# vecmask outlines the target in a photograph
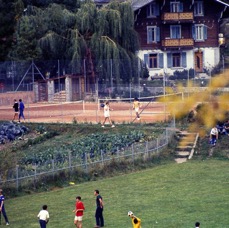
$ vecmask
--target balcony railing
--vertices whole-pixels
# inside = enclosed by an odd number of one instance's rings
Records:
[[[168,39],[162,40],[162,45],[164,48],[169,47],[193,47],[194,45],[194,40],[190,38],[191,39],[187,39],[181,38],[183,39]]]
[[[186,22],[193,21],[194,17],[193,12],[182,12],[180,13],[163,13],[162,16],[162,20],[165,22],[169,22],[169,21],[173,22],[175,21]]]

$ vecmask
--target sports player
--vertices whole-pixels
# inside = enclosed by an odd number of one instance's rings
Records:
[[[138,98],[135,98],[133,104],[133,109],[135,110],[136,116],[137,119],[140,120],[139,110],[140,108],[140,103]]]
[[[113,125],[110,119],[110,110],[111,110],[109,105],[109,101],[106,101],[104,108],[104,117],[105,117],[104,121],[102,125],[103,128],[106,121],[107,119],[108,121],[111,125],[112,128],[116,126],[114,125]]]
[[[133,228],[141,228],[141,219],[137,217],[133,214],[134,213],[130,211],[129,210],[128,215],[131,219],[132,221]]]
[[[75,213],[74,223],[77,228],[82,228],[83,213],[85,209],[83,202],[82,203],[81,198],[82,197],[78,196],[76,198],[75,210],[72,211]]]

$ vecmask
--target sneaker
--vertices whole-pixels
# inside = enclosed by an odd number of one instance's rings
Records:
[[[100,126],[103,128],[104,128],[104,125]]]
[[[113,128],[116,126],[114,125],[110,126]]]
[[[9,225],[9,223],[6,223],[6,225]]]

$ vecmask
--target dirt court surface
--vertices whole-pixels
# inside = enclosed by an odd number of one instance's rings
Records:
[[[104,120],[103,109],[95,102],[72,102],[70,103],[41,103],[25,104],[25,109],[24,114],[27,122],[39,122],[54,123],[58,122],[63,123],[71,123],[74,121],[81,123],[85,122],[92,123],[100,123]],[[144,122],[148,123],[158,121],[163,121],[168,118],[169,114],[166,114],[166,108],[164,104],[156,102],[147,103],[141,103],[142,108],[140,110],[141,114],[141,118],[140,122]],[[132,108],[132,104],[128,102],[110,102],[110,108],[113,109],[110,113],[112,122],[113,121],[116,123],[128,123],[132,122],[135,118],[135,113]],[[11,106],[0,106],[0,119],[2,120],[11,121],[14,115],[14,111]],[[139,122],[139,120],[135,120],[134,122]]]

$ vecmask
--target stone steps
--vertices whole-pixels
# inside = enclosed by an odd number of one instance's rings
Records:
[[[66,102],[66,91],[62,91],[55,93],[53,97],[53,102]]]
[[[177,163],[181,163],[186,162],[189,160],[187,159],[191,159],[195,150],[198,138],[199,138],[199,134],[197,133],[190,133],[186,131],[180,131],[176,133],[178,137],[180,142],[176,149],[175,154],[175,160]]]

